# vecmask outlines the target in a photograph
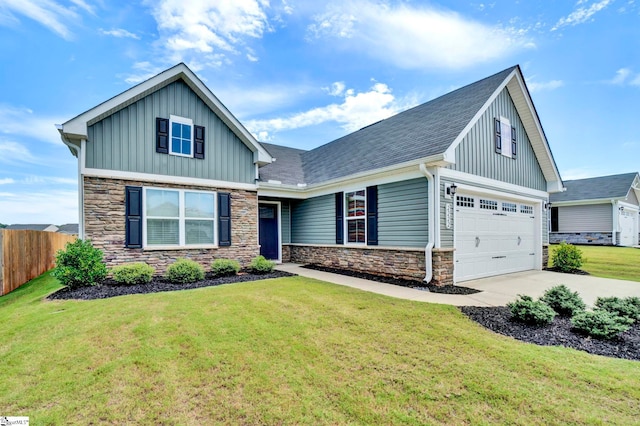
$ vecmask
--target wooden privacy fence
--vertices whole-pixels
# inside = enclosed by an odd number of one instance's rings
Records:
[[[65,243],[76,241],[76,236],[51,232],[24,230],[0,230],[0,295],[4,295],[14,290],[34,278],[54,267],[55,263],[55,255],[58,249],[64,249]]]

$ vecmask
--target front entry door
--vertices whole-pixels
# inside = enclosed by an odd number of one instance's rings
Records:
[[[259,234],[260,254],[270,260],[278,260],[279,256],[278,214],[277,204],[259,204]]]

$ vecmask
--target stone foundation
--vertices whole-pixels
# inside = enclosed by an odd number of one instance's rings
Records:
[[[543,245],[542,250],[542,269],[546,269],[548,268],[549,260],[549,246],[547,245]]]
[[[104,259],[108,267],[130,262],[145,262],[154,267],[158,275],[164,273],[167,266],[180,257],[186,257],[194,260],[203,265],[207,271],[215,258],[226,258],[238,260],[244,268],[248,265],[251,259],[259,254],[257,231],[257,193],[251,191],[157,183],[150,184],[145,182],[91,177],[83,178],[84,192],[84,212],[85,222],[84,237],[91,239],[94,246],[104,251]],[[184,189],[230,192],[231,196],[231,246],[208,249],[182,249],[165,250],[131,249],[125,247],[125,189],[126,185],[137,186],[151,186],[161,188]]]
[[[425,276],[425,254],[423,249],[399,248],[365,248],[338,246],[322,246],[300,245],[291,244],[287,246],[290,252],[290,261],[297,263],[310,263],[328,267],[351,270],[404,279],[422,281]],[[441,285],[453,284],[453,249],[433,250],[433,279],[430,284]],[[285,246],[283,246],[283,257],[284,259]]]
[[[291,253],[290,246],[288,245],[282,245],[282,250],[281,254],[282,260],[281,258],[282,263],[286,263],[291,262]]]
[[[612,232],[587,232],[575,233],[553,232],[549,232],[549,242],[552,244],[558,244],[564,241],[564,242],[572,244],[595,245],[613,245]]]

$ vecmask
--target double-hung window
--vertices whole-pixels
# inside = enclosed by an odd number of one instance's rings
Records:
[[[159,188],[145,188],[144,197],[144,224],[145,246],[151,247],[156,246],[214,246],[216,241],[215,228],[216,194],[212,192],[190,191]]]
[[[515,159],[517,151],[516,131],[515,127],[512,127],[510,122],[506,117],[494,118],[495,148],[496,152],[504,156]]]
[[[169,140],[170,154],[189,157],[193,157],[193,121],[190,119],[172,115],[170,117],[170,131]]]
[[[347,243],[366,243],[366,190],[359,190],[345,193],[346,205],[346,213]]]

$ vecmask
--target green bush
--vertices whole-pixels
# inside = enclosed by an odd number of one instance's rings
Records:
[[[630,328],[630,320],[626,318],[620,317],[605,310],[599,309],[589,312],[581,312],[574,316],[571,320],[574,329],[577,331],[599,339],[612,339]]]
[[[544,325],[552,322],[556,314],[549,306],[542,302],[533,300],[530,296],[523,295],[519,295],[519,299],[508,304],[507,305],[511,311],[512,317],[516,320],[524,323],[536,325]]]
[[[135,263],[132,263],[120,265],[112,268],[113,279],[118,283],[127,285],[146,284],[151,281],[155,272],[153,267],[145,263],[139,262]]]
[[[584,311],[586,306],[585,304],[577,292],[572,292],[569,288],[564,285],[558,285],[546,291],[540,300],[548,305],[557,313],[562,316],[572,316],[579,312]]]
[[[215,259],[212,264],[211,269],[212,273],[216,276],[229,276],[236,275],[240,270],[240,266],[239,262],[235,260],[229,259],[219,258],[221,259]]]
[[[275,262],[267,260],[264,256],[260,255],[252,260],[250,264],[249,269],[253,272],[259,274],[263,274],[268,273],[273,271],[275,264]]]
[[[53,276],[59,280],[62,284],[72,288],[95,285],[100,283],[107,276],[107,270],[106,266],[103,262],[103,252],[92,246],[90,240],[83,240],[77,239],[75,242],[67,243],[64,250],[59,250],[56,254],[56,266],[53,272]]]
[[[636,297],[629,297],[625,298],[611,297],[604,298],[598,297],[595,303],[595,309],[604,310],[618,316],[630,319],[631,321],[635,322],[640,320],[640,298]]]
[[[166,277],[170,282],[184,284],[203,280],[205,275],[203,266],[190,259],[183,258],[179,258],[167,268]]]
[[[552,266],[563,272],[573,272],[581,268],[584,260],[582,256],[582,251],[573,245],[561,242],[559,246],[554,249],[552,256]]]

